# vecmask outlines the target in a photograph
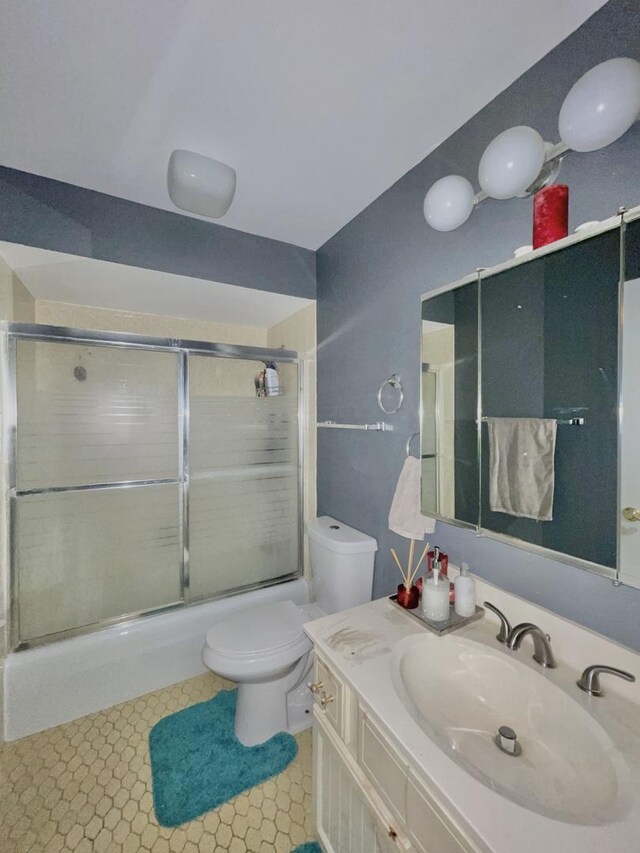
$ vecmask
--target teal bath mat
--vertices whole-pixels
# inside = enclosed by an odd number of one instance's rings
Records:
[[[322,853],[322,850],[317,842],[310,842],[296,848],[292,853]]]
[[[163,718],[154,726],[149,735],[149,744],[152,773],[154,807],[159,824],[166,827],[174,827],[198,817],[282,771],[297,755],[297,743],[293,736],[284,732],[278,733],[264,743],[253,747],[244,747],[233,733],[237,690],[220,692],[214,698]]]

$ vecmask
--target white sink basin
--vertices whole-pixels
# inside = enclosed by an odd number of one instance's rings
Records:
[[[444,637],[424,633],[405,638],[394,649],[391,661],[393,685],[406,708],[425,733],[459,765],[494,791],[529,810],[565,822],[590,825],[610,823],[620,819],[630,808],[628,774],[624,761],[606,732],[578,702],[549,680],[542,668],[539,673],[517,659],[528,652],[527,647],[512,655],[496,645],[495,649],[470,639],[451,635]],[[505,724],[515,731],[523,752],[517,757],[503,753],[493,741],[499,727]]]

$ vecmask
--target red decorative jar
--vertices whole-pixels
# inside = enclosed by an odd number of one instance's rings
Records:
[[[413,585],[408,589],[403,583],[397,586],[397,603],[406,609],[414,609],[419,605],[420,592],[417,586]]]

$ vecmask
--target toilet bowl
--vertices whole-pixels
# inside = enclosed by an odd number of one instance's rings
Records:
[[[300,607],[289,600],[245,610],[218,624],[207,633],[202,660],[208,668],[238,684],[235,726],[236,737],[247,746],[263,742],[277,732],[291,729],[286,700],[286,695],[303,681],[311,666],[311,643],[302,630],[303,623],[324,614],[318,608]]]
[[[297,732],[311,724],[311,694],[305,686],[312,666],[312,645],[301,627],[306,622],[371,600],[374,554],[378,546],[374,539],[325,515],[307,525],[312,576],[317,595],[314,603],[300,606],[291,601],[278,602],[241,611],[213,626],[207,633],[202,655],[203,662],[212,671],[238,684],[235,725],[236,735],[243,745],[252,746],[263,742],[279,731]]]

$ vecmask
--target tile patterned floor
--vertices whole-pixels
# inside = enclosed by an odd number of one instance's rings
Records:
[[[149,729],[163,716],[209,698],[229,684],[215,676],[206,674],[67,724],[0,747],[0,852],[5,853],[134,853],[150,851],[154,853],[252,853],[287,853],[313,837],[311,814],[311,731],[298,734],[299,753],[294,761],[283,773],[194,821],[172,830],[158,826],[153,810],[147,739]]]

